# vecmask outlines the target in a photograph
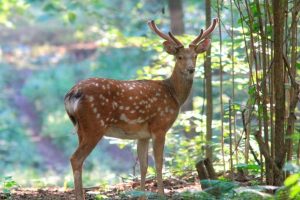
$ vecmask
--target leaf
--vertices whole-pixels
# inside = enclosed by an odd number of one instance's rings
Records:
[[[288,187],[289,187],[295,184],[299,181],[300,181],[300,173],[296,173],[298,174],[294,174],[290,176],[284,181],[284,185]]]
[[[4,187],[9,189],[10,188],[18,184],[14,181],[8,181],[10,182],[5,182],[4,185]]]
[[[71,23],[74,23],[77,17],[77,15],[73,12],[68,12],[67,17],[68,17],[68,21]]]
[[[236,165],[237,169],[245,169],[256,170],[260,170],[260,166],[258,165],[252,164],[248,164],[240,163],[242,164],[238,164]]]
[[[298,194],[298,196],[299,198],[300,191],[300,184],[297,185],[291,188],[290,192],[290,196],[292,199],[296,197]],[[300,199],[298,198],[296,198],[296,199]]]
[[[255,94],[256,87],[254,86],[256,85],[251,85],[253,86],[249,86],[248,90],[248,94],[251,96]]]

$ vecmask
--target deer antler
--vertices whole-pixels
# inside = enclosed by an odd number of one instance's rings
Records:
[[[203,29],[201,29],[200,34],[191,42],[189,46],[195,46],[202,40],[208,37],[210,33],[214,30],[216,26],[219,21],[219,19],[218,18],[215,18],[214,17],[213,22],[204,32]]]
[[[171,32],[167,33],[170,35],[168,35],[159,30],[154,21],[155,20],[150,20],[152,21],[148,21],[148,25],[152,31],[162,38],[177,45],[177,48],[179,48],[183,47],[182,43],[177,39],[175,37]]]

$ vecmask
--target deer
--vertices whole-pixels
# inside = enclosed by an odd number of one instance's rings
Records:
[[[187,98],[192,87],[196,63],[197,55],[204,52],[210,47],[211,41],[209,37],[215,28],[218,22],[218,18],[215,18],[210,26],[205,30],[201,29],[199,35],[185,48],[181,42],[170,32],[166,34],[159,30],[154,21],[149,21],[148,25],[154,33],[164,40],[162,44],[166,52],[175,57],[175,66],[170,77],[163,80],[133,80],[123,81],[96,77],[83,80],[74,85],[65,96],[64,101],[66,112],[74,126],[78,136],[78,147],[71,157],[70,161],[73,173],[76,200],[85,200],[82,181],[82,170],[84,161],[88,156],[103,136],[124,139],[137,140],[137,155],[140,165],[140,189],[145,192],[145,184],[148,165],[148,153],[149,141],[152,141],[153,152],[156,172],[157,186],[158,193],[162,195],[164,194],[162,175],[165,139],[166,134],[178,116],[180,108]]]

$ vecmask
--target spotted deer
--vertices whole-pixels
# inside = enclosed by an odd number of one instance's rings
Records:
[[[145,191],[145,180],[148,164],[148,152],[149,140],[152,139],[157,179],[158,193],[164,194],[162,177],[163,159],[163,155],[166,133],[176,119],[181,106],[187,98],[190,92],[192,86],[196,63],[197,55],[206,51],[209,47],[211,42],[209,38],[210,33],[215,29],[219,19],[215,18],[212,23],[205,31],[201,30],[200,34],[191,42],[188,48],[184,48],[181,42],[170,32],[166,34],[160,31],[152,20],[148,22],[150,29],[164,40],[163,45],[166,52],[174,56],[176,60],[175,66],[171,76],[164,80],[141,80],[123,81],[100,78],[91,78],[81,81],[72,88],[66,95],[64,100],[66,112],[73,123],[77,132],[79,143],[78,147],[70,159],[73,171],[76,200],[84,199],[82,183],[82,170],[83,162],[94,148],[100,139],[104,136],[126,139],[130,139],[137,140],[137,152],[140,165],[141,179],[141,190]]]

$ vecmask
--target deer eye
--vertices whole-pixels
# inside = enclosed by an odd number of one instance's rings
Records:
[[[181,60],[183,59],[183,56],[178,56],[178,59]]]

